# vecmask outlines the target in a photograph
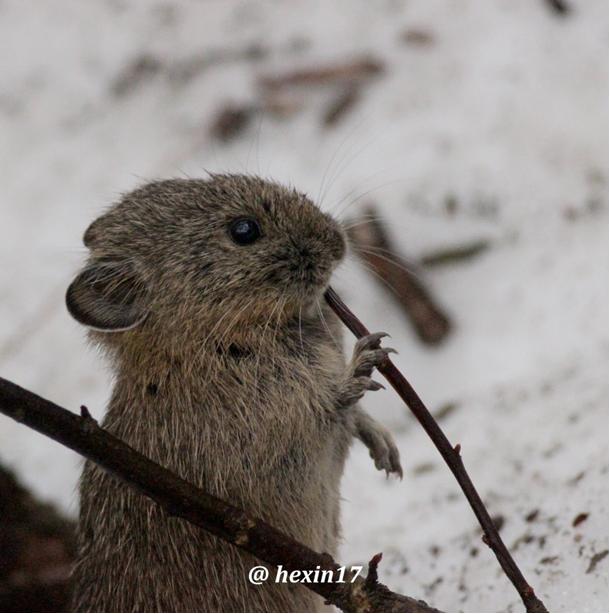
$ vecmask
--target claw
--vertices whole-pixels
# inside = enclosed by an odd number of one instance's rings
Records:
[[[380,347],[380,342],[383,337],[389,337],[389,334],[384,332],[378,332],[376,333],[372,333],[360,338],[357,343],[357,346],[363,349],[365,348],[370,349],[376,349]]]
[[[400,455],[398,450],[389,431],[377,423],[366,413],[359,411],[357,414],[356,427],[356,435],[367,447],[377,469],[385,471],[386,475],[394,474],[402,479],[403,472],[400,462]]]
[[[387,362],[389,354],[397,353],[395,349],[380,346],[381,339],[389,335],[384,332],[376,332],[360,338],[356,343],[351,361],[347,366],[345,381],[343,388],[339,395],[339,404],[343,407],[351,406],[361,398],[367,390],[375,391],[386,388],[382,384],[372,380],[371,375],[374,369]]]
[[[369,349],[360,347],[355,349],[355,358],[353,359],[354,369],[354,375],[358,376],[363,375],[370,376],[374,368],[379,366],[388,359],[389,354],[398,352],[392,348],[383,348]]]
[[[403,470],[400,462],[400,458],[398,450],[394,444],[390,445],[389,457],[391,468],[390,472],[395,473],[402,481],[403,477]]]

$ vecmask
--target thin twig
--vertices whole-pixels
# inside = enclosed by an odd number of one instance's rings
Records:
[[[492,519],[466,471],[460,454],[462,445],[452,446],[438,424],[411,385],[387,356],[378,369],[384,376],[411,410],[432,440],[457,480],[484,531],[483,541],[491,548],[505,573],[519,593],[528,612],[547,612],[543,602],[537,598],[533,589],[526,580],[503,542]],[[368,335],[369,331],[343,302],[333,289],[329,287],[324,295],[328,304],[352,333],[358,338]]]
[[[319,554],[245,511],[205,492],[147,458],[97,425],[85,407],[81,407],[81,417],[0,377],[0,412],[61,443],[94,462],[156,502],[171,516],[181,518],[252,554],[267,563],[276,566],[281,564],[286,571],[331,571],[334,578],[339,578],[339,567],[329,554]],[[354,612],[439,612],[421,601],[394,593],[385,586],[375,581],[358,578],[353,582],[312,582],[304,585],[342,610]]]
[[[353,82],[366,79],[384,72],[384,63],[376,58],[366,56],[342,63],[309,67],[282,74],[265,76],[259,79],[259,83],[264,89],[273,90],[289,87],[309,87],[319,85],[326,85],[344,82]]]

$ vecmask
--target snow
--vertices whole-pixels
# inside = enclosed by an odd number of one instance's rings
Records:
[[[608,612],[608,556],[590,568],[593,555],[608,550],[607,105],[607,2],[571,0],[572,13],[558,17],[543,0],[477,1],[422,0],[253,2],[23,2],[0,2],[0,59],[4,81],[0,99],[1,226],[0,374],[72,410],[84,403],[99,418],[109,394],[110,376],[99,356],[85,346],[83,330],[66,314],[62,295],[85,253],[80,239],[88,223],[121,192],[151,178],[179,175],[202,176],[203,169],[262,173],[318,196],[325,175],[324,207],[348,220],[368,201],[375,201],[403,255],[414,260],[432,250],[484,238],[492,248],[469,262],[426,270],[420,273],[455,324],[453,335],[440,348],[424,348],[385,291],[353,260],[340,269],[334,286],[370,329],[390,331],[399,366],[434,412],[450,401],[457,407],[440,422],[452,442],[461,442],[464,461],[492,514],[505,518],[502,534],[528,579],[552,611]],[[363,446],[355,443],[344,479],[344,564],[363,562],[382,550],[381,578],[394,590],[423,598],[440,609],[520,611],[520,601],[480,538],[480,530],[454,479],[419,426],[391,390],[368,394],[365,407],[394,432],[403,457],[406,477],[401,484],[376,472]],[[229,144],[211,140],[208,127],[224,103],[258,101],[257,77],[298,67],[339,62],[365,55],[385,62],[385,72],[369,81],[357,106],[336,126],[324,130],[320,119],[335,90],[308,88],[300,92],[302,108],[285,120],[266,116]],[[75,515],[79,457],[43,437],[0,416],[0,458],[40,495]],[[160,63],[120,96],[114,89],[126,69],[144,55]],[[406,44],[400,37],[407,28],[430,33],[429,44]],[[228,50],[235,56],[201,67],[196,61]],[[255,42],[268,52],[257,60],[239,54]],[[191,59],[200,66],[188,80],[179,74]],[[448,198],[458,203],[453,216],[446,211]],[[582,512],[589,516],[574,528],[571,523]]]

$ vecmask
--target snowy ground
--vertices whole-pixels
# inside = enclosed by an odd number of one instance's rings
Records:
[[[421,346],[399,309],[364,271],[352,262],[338,274],[335,286],[371,329],[391,331],[398,363],[433,410],[455,403],[441,423],[451,440],[462,444],[464,461],[493,514],[504,517],[502,533],[525,574],[552,611],[608,612],[608,551],[607,224],[607,2],[568,0],[572,13],[556,15],[543,0],[445,0],[308,2],[37,2],[0,1],[0,58],[3,80],[0,92],[0,210],[0,374],[72,409],[84,403],[99,417],[109,393],[108,375],[63,307],[63,293],[84,254],[80,238],[89,221],[119,193],[148,178],[181,174],[202,175],[202,169],[259,172],[296,185],[316,197],[324,174],[330,185],[322,206],[351,216],[369,199],[376,201],[404,255],[415,260],[429,251],[482,238],[492,247],[473,261],[423,271],[423,276],[456,325],[452,337],[437,350]],[[363,447],[355,444],[344,480],[344,562],[357,562],[383,550],[382,577],[392,589],[416,596],[448,611],[519,611],[520,601],[480,539],[480,531],[454,480],[423,432],[391,391],[368,395],[365,406],[394,431],[407,469],[403,483],[387,481],[374,469]],[[285,118],[264,116],[227,145],[210,138],[213,117],[226,102],[250,103],[260,98],[256,77],[294,68],[339,62],[362,56],[376,57],[386,68],[365,86],[360,102],[335,127],[323,128],[320,117],[334,94],[333,88],[308,88],[298,93],[299,109]],[[36,492],[74,514],[78,458],[58,445],[0,417],[0,461],[12,466]],[[136,65],[142,67],[131,87],[124,79]],[[579,513],[589,516],[573,527]]]

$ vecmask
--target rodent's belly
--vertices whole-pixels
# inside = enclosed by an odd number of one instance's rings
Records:
[[[322,380],[317,387],[293,379],[291,383],[284,380],[259,378],[256,389],[249,382],[233,386],[229,396],[225,386],[211,387],[206,391],[205,414],[201,428],[203,441],[213,441],[213,445],[202,448],[219,452],[214,454],[205,453],[201,468],[203,486],[216,495],[239,504],[314,548],[334,549],[338,531],[339,486],[351,435],[342,415],[334,407],[332,387]]]

